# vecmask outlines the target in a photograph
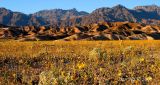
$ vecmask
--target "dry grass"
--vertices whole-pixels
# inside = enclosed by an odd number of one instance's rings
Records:
[[[160,84],[160,50],[159,52],[160,46],[160,41],[101,41],[73,41],[69,42],[57,41],[47,41],[27,42],[5,41],[1,40],[0,43],[0,84],[3,85],[18,85],[16,84],[25,85],[37,84],[44,85],[50,85],[48,84],[56,85],[54,84],[60,85],[64,85],[69,84],[74,85],[81,84],[85,85],[92,84],[109,85],[116,84],[120,85],[127,84],[146,85],[144,84],[152,85],[156,85]]]

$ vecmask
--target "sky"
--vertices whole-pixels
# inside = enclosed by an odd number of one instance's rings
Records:
[[[79,11],[84,11],[89,12],[89,13],[98,8],[103,7],[112,7],[117,5],[118,4],[124,5],[126,7],[131,9],[136,6],[152,5],[156,5],[160,6],[160,0],[0,0],[0,7],[3,7],[9,9],[13,11],[24,12],[22,13],[30,14],[41,10],[50,9],[60,8],[61,9],[70,9],[75,8]]]

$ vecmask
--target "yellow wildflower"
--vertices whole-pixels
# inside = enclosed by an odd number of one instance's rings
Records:
[[[122,74],[121,70],[118,71],[118,76],[121,76]]]
[[[16,77],[16,74],[14,72],[13,77]]]
[[[101,71],[103,71],[103,68],[98,69]]]
[[[74,76],[72,75],[70,76],[71,80],[74,80]]]
[[[148,81],[151,81],[153,79],[151,78],[153,77],[150,76],[146,77],[147,82]]]
[[[78,63],[80,64],[77,64],[78,69],[82,69],[87,65],[83,63]]]
[[[140,62],[143,62],[144,60],[144,58],[140,58]]]
[[[65,71],[62,71],[61,74],[62,77],[65,77]]]

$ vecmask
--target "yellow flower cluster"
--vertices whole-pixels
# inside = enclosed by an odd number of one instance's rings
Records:
[[[78,63],[77,66],[79,70],[85,68],[86,66],[86,64],[84,63]]]

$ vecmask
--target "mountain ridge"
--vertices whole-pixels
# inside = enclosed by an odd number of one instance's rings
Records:
[[[26,41],[53,40],[71,41],[76,40],[156,40],[160,39],[160,26],[158,25],[146,25],[137,23],[125,22],[98,22],[100,23],[96,23],[80,26],[68,26],[64,27],[46,26],[37,26],[39,27],[33,26],[25,26],[17,27],[7,26],[0,24],[0,39],[12,39],[20,41]]]
[[[5,8],[0,8],[0,24],[15,26],[24,26],[28,25],[39,26],[47,25],[60,26],[66,26],[79,25],[83,25],[101,22],[105,21],[106,22],[118,22],[116,21],[124,22],[124,21],[140,23],[148,24],[152,24],[159,25],[160,23],[160,7],[156,5],[141,6],[137,6],[132,9],[129,9],[124,6],[119,4],[110,8],[108,7],[106,7],[98,8],[90,13],[88,13],[84,11],[77,11],[75,8],[67,10],[60,9],[42,10],[29,15],[19,12],[15,12]]]

